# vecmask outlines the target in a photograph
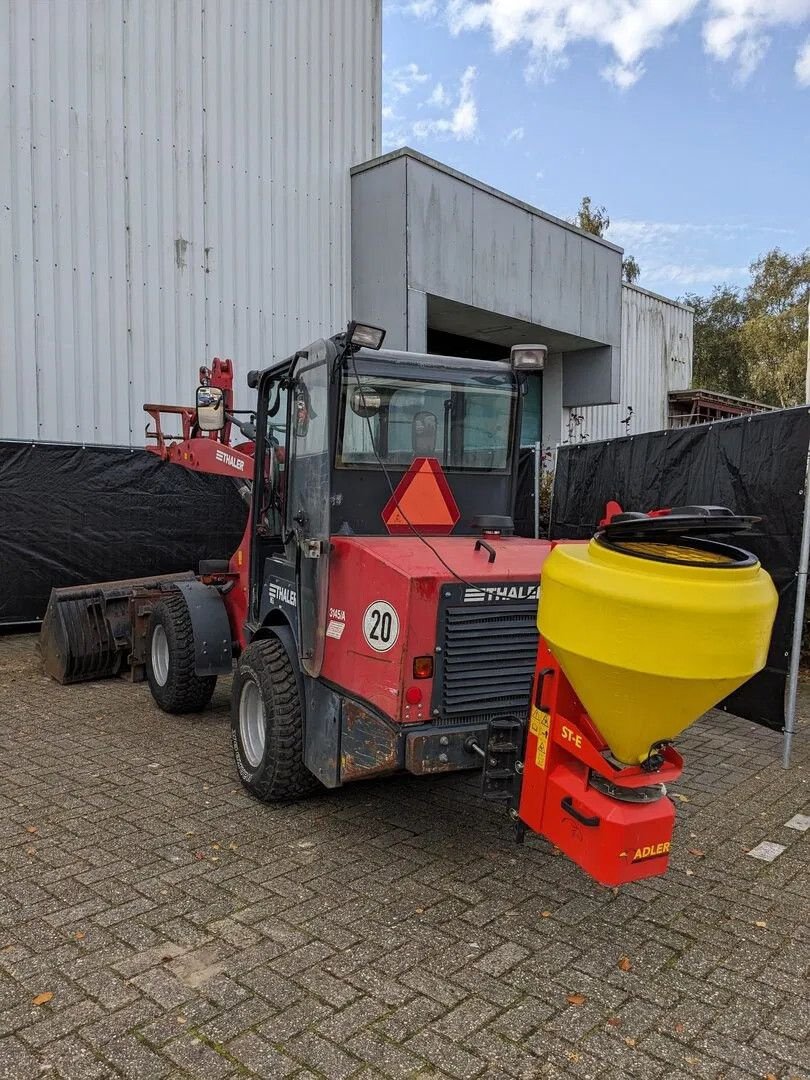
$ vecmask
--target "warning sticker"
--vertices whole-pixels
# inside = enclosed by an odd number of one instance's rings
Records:
[[[537,767],[541,769],[545,768],[550,728],[550,713],[533,706],[530,721],[530,730],[537,740],[535,760]]]
[[[335,619],[331,619],[327,626],[326,633],[326,637],[340,640],[345,629],[345,623]]]

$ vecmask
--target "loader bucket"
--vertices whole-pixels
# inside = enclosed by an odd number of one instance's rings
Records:
[[[162,589],[176,581],[188,580],[196,576],[191,571],[180,573],[62,588],[52,590],[40,633],[39,649],[45,671],[62,685],[115,676],[126,666],[132,646],[131,635],[130,600],[136,592]]]

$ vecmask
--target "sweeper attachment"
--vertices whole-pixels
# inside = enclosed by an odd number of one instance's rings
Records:
[[[727,534],[748,528],[752,522],[719,508],[691,508],[664,516],[622,515],[598,532],[589,545],[558,543],[544,564],[538,618],[541,638],[523,761],[516,770],[523,777],[513,812],[520,824],[545,836],[599,882],[610,887],[665,872],[667,866],[675,814],[665,786],[679,777],[684,763],[670,743],[696,719],[764,667],[778,598],[770,577],[748,551],[707,538],[709,533]]]

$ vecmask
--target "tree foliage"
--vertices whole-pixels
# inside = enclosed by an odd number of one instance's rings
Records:
[[[807,355],[807,308],[810,291],[810,248],[794,256],[774,248],[750,264],[751,280],[744,288],[718,286],[707,298],[689,293],[684,299],[695,311],[695,328],[693,385],[784,407],[804,402]]]
[[[610,218],[605,207],[594,205],[590,196],[582,196],[578,211],[572,221],[577,227],[591,234],[602,238],[610,225]],[[637,281],[642,270],[635,258],[631,255],[624,258],[622,264],[622,277],[625,282],[632,284]]]

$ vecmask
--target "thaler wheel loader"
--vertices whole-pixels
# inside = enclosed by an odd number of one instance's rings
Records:
[[[515,537],[512,521],[523,394],[527,373],[543,369],[543,346],[515,346],[509,361],[486,361],[383,351],[383,331],[351,322],[346,332],[319,341],[247,379],[258,398],[250,420],[234,411],[230,361],[203,368],[195,408],[144,406],[155,422],[152,450],[169,462],[234,478],[250,505],[244,537],[232,558],[166,577],[54,590],[42,628],[42,652],[47,670],[63,683],[129,671],[145,675],[157,704],[168,712],[199,711],[211,697],[217,677],[233,671],[231,735],[237,771],[248,790],[262,800],[292,799],[361,779],[405,772],[423,776],[480,766],[484,796],[507,807],[520,838],[527,827],[546,836],[602,884],[613,885],[660,873],[666,869],[675,815],[666,788],[683,766],[671,742],[693,720],[764,666],[776,604],[775,587],[755,559],[726,540],[751,524],[721,508],[692,507],[647,515],[614,513],[588,545]],[[163,433],[162,414],[179,415],[183,434],[174,440]]]

